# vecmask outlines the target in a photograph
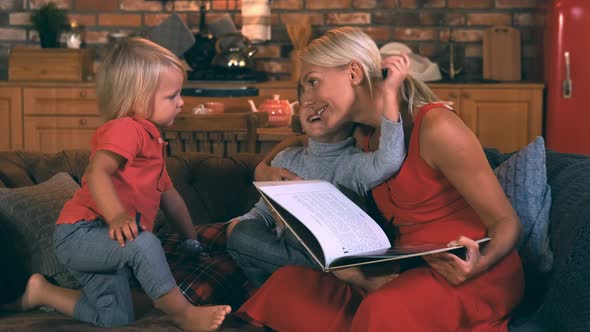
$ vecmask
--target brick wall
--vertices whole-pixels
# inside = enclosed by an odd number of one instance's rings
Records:
[[[523,80],[542,80],[542,42],[547,0],[271,0],[272,40],[258,45],[256,64],[258,69],[269,73],[273,78],[280,79],[289,77],[291,65],[289,54],[292,48],[284,24],[308,15],[313,29],[313,36],[318,36],[330,28],[346,25],[358,26],[373,37],[380,46],[389,41],[399,41],[407,44],[417,53],[427,56],[444,68],[448,66],[448,42],[450,29],[454,30],[456,60],[455,66],[464,68],[464,75],[477,76],[482,73],[481,46],[482,34],[488,28],[495,25],[510,25],[521,31]],[[106,47],[108,33],[114,31],[143,32],[164,20],[174,10],[193,29],[198,30],[200,1],[167,1],[165,5],[159,1],[133,0],[54,0],[59,6],[68,10],[69,16],[86,26],[88,47],[97,48],[97,62]],[[38,45],[38,36],[29,23],[30,12],[48,0],[0,0],[0,75],[6,76],[7,57],[11,46],[17,44]],[[212,20],[226,13],[230,14],[239,29],[241,25],[241,0],[205,0],[208,9],[207,18]]]

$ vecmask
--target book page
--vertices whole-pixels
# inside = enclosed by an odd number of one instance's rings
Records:
[[[313,258],[323,270],[327,271],[327,267],[325,263],[325,259],[322,247],[321,246],[317,239],[309,229],[281,206],[263,193],[261,193],[262,198],[263,198],[275,215],[275,218],[279,218],[293,234],[302,244],[306,250],[310,253]]]
[[[360,254],[377,250],[390,248],[391,244],[383,231],[371,217],[330,183],[323,181],[285,181],[277,183],[254,182],[257,188],[294,216],[313,233],[322,247],[326,265],[330,265],[331,261],[339,257]]]

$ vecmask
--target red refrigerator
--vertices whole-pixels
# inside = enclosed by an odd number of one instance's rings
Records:
[[[548,10],[545,49],[545,80],[547,92],[545,125],[547,146],[551,149],[556,151],[590,155],[590,0],[552,0]]]

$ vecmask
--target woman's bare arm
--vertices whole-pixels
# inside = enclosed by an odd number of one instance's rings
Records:
[[[420,131],[420,155],[430,166],[441,171],[449,181],[462,195],[467,202],[478,214],[486,227],[488,235],[492,239],[480,253],[478,245],[471,239],[461,237],[452,244],[465,245],[468,251],[468,259],[464,261],[449,253],[430,256],[425,258],[431,266],[453,284],[459,284],[487,270],[512,251],[517,243],[521,229],[520,221],[491,169],[480,144],[475,136],[455,114],[444,109],[430,111],[424,118]]]

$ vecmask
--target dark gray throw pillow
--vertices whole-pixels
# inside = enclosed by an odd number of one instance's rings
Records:
[[[65,202],[71,198],[76,190],[80,188],[68,173],[63,172],[55,175],[46,181],[36,185],[16,188],[0,188],[0,221],[13,233],[10,237],[15,241],[14,246],[22,252],[14,253],[25,257],[29,273],[40,273],[52,279],[61,286],[71,288],[79,288],[79,284],[75,280],[59,262],[54,253],[52,242],[54,225]]]

